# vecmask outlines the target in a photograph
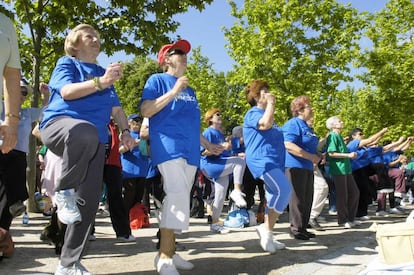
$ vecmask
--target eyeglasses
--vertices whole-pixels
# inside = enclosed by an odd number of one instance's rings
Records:
[[[21,92],[22,97],[23,96],[27,96],[28,94],[28,93],[27,89],[22,89]]]
[[[174,49],[168,52],[168,56],[177,55],[185,55],[187,54],[183,51],[179,49]]]

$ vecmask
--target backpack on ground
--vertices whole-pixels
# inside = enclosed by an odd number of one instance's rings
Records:
[[[133,229],[147,228],[150,227],[150,220],[148,208],[144,205],[140,203],[136,203],[130,210],[129,214],[130,222],[130,228]]]

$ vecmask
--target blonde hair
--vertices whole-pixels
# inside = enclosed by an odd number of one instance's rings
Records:
[[[205,115],[204,119],[207,124],[209,125],[213,124],[210,121],[210,119],[215,115],[213,114],[220,113],[220,110],[218,108],[214,108],[209,110],[208,110]]]
[[[79,24],[74,28],[70,31],[66,37],[64,45],[64,49],[67,56],[75,57],[77,52],[76,47],[79,41],[79,36],[80,38],[81,34],[79,31],[87,29],[94,31],[97,35],[97,36],[100,41],[100,36],[98,32],[91,25],[87,24]]]

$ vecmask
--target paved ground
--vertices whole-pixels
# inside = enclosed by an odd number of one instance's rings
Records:
[[[275,227],[274,232],[278,239],[286,244],[287,248],[272,255],[263,252],[259,245],[254,226],[230,232],[225,235],[211,234],[205,219],[192,219],[190,231],[182,235],[178,239],[179,243],[185,246],[187,250],[180,252],[183,257],[192,261],[196,265],[195,270],[181,272],[182,275],[191,274],[227,275],[238,274],[288,274],[292,275],[321,274],[356,274],[365,268],[367,264],[377,258],[375,234],[376,223],[403,222],[414,206],[407,207],[407,215],[384,217],[375,217],[375,206],[370,207],[371,220],[363,222],[361,226],[356,229],[344,229],[337,226],[336,217],[326,215],[327,221],[322,224],[327,230],[322,232],[316,232],[317,237],[311,241],[300,241],[290,238],[288,232],[287,213],[283,214]],[[133,243],[123,243],[117,242],[108,217],[97,217],[96,224],[96,234],[97,240],[89,243],[88,252],[82,262],[93,274],[156,274],[153,265],[153,260],[156,254],[155,245],[155,236],[157,229],[156,218],[151,219],[152,227],[133,231],[138,240]],[[39,236],[43,227],[47,222],[47,218],[35,213],[30,213],[30,221],[28,226],[22,226],[21,218],[17,218],[12,226],[12,233],[16,246],[15,254],[12,258],[3,260],[0,264],[0,274],[53,274],[59,259],[54,254],[54,247],[40,241]]]

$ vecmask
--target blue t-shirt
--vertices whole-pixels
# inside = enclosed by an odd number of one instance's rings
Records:
[[[379,147],[368,147],[367,150],[368,159],[369,159],[371,164],[382,163],[384,163],[383,156],[383,147],[381,146],[377,146]]]
[[[198,167],[200,160],[200,111],[197,99],[195,93],[191,87],[187,87],[179,95],[160,111],[149,119],[149,135],[151,143],[151,156],[154,166],[173,159],[182,158],[187,160],[188,164],[193,165]],[[141,102],[145,100],[154,100],[171,90],[177,81],[177,77],[164,73],[160,73],[150,76],[144,87]]]
[[[355,159],[351,159],[351,165],[352,171],[354,171],[363,168],[367,166],[371,163],[368,157],[367,149],[364,147],[359,148],[359,145],[361,140],[357,139],[355,139],[350,141],[347,145],[348,151],[351,152],[355,152],[357,153],[357,157]]]
[[[231,155],[235,155],[236,157],[239,153],[243,153],[245,152],[245,148],[244,143],[241,143],[241,139],[238,137],[232,137],[231,140],[232,149],[231,151]]]
[[[319,141],[318,137],[314,132],[312,128],[302,119],[298,117],[293,117],[286,122],[281,128],[283,132],[285,142],[290,142],[295,144],[304,150],[312,154],[316,154]],[[294,155],[290,153],[286,150],[285,162],[285,166],[291,168],[302,168],[308,170],[313,171],[313,164],[310,160],[300,157]]]
[[[45,108],[40,128],[43,129],[47,123],[60,116],[66,116],[87,121],[95,125],[98,131],[101,143],[108,143],[108,136],[107,125],[109,122],[113,107],[120,106],[119,99],[113,86],[108,87],[102,91],[98,91],[87,96],[72,100],[64,100],[61,95],[61,89],[67,84],[83,82],[105,74],[105,69],[96,64],[82,62],[76,59],[66,56],[59,58],[50,80],[49,87],[51,94],[49,100],[49,105]]]
[[[390,169],[389,164],[390,163],[398,159],[399,157],[399,155],[403,154],[403,151],[399,150],[397,151],[391,150],[391,151],[384,153],[383,156],[384,163],[388,169],[389,167]],[[392,167],[390,168],[399,168],[400,166],[400,164],[398,164]]]
[[[210,178],[216,179],[220,176],[224,169],[227,159],[229,155],[229,151],[223,151],[221,155],[201,156],[200,161],[200,167]],[[217,144],[221,144],[225,142],[225,136],[219,130],[209,127],[204,130],[203,135],[210,143]],[[204,149],[203,147],[200,148]]]
[[[244,140],[246,151],[246,163],[253,176],[257,178],[261,177],[266,172],[277,168],[283,171],[285,170],[285,150],[283,134],[281,130],[280,130],[275,123],[269,130],[258,130],[258,122],[264,114],[265,110],[253,106],[246,114],[244,118],[243,133]]]
[[[123,179],[132,178],[136,178],[141,177],[146,178],[148,173],[149,167],[149,157],[141,155],[141,150],[140,152],[139,146],[135,146],[132,151],[128,151],[121,154],[121,160],[123,175]],[[135,139],[139,139],[139,133],[131,131],[131,136]]]

